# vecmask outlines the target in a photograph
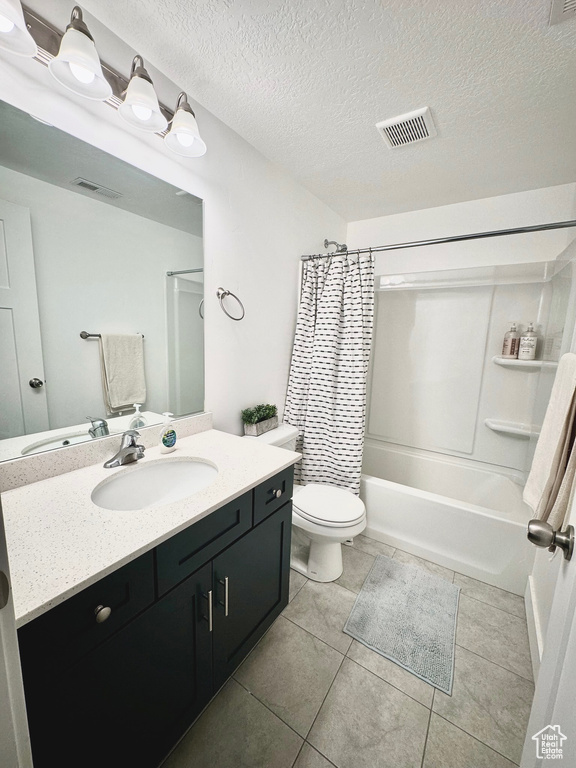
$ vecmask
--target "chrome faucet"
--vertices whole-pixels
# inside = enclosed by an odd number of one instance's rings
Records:
[[[91,426],[88,431],[91,437],[91,438],[95,438],[109,435],[109,431],[108,424],[106,420],[93,417],[85,417],[91,421]]]
[[[141,435],[135,430],[129,430],[123,433],[121,445],[119,450],[111,459],[104,463],[104,468],[113,468],[135,462],[144,457],[145,447],[136,443],[137,438]]]

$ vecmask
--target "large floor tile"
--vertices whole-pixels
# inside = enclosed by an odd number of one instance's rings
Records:
[[[459,609],[456,640],[457,644],[524,677],[528,680],[532,680],[532,667],[526,621],[492,606],[461,594]]]
[[[284,610],[283,615],[342,653],[346,653],[353,639],[342,631],[355,601],[355,594],[335,583],[318,583],[309,580],[294,599]]]
[[[290,569],[289,586],[289,602],[291,602],[301,589],[308,580],[304,575],[294,569]]]
[[[433,687],[410,672],[376,652],[368,648],[356,640],[354,640],[348,651],[348,656],[359,664],[430,709],[434,692]]]
[[[452,723],[514,762],[519,763],[533,695],[533,685],[523,678],[461,647],[456,647],[455,673],[452,697],[436,690],[433,705],[433,710]]]
[[[360,534],[353,539],[353,547],[373,556],[380,555],[384,555],[389,557],[393,557],[395,550],[395,548],[384,543]]]
[[[454,584],[461,588],[462,594],[493,606],[523,619],[526,617],[524,599],[519,596],[461,574],[455,572]]]
[[[423,768],[515,768],[516,765],[487,746],[434,713],[431,718],[427,741]]]
[[[330,762],[322,755],[307,743],[305,743],[293,768],[333,768],[333,763]]]
[[[375,557],[352,547],[342,546],[343,568],[343,572],[339,579],[336,580],[336,583],[356,593],[360,592],[363,584],[374,563]]]
[[[308,741],[339,768],[420,768],[430,713],[428,709],[349,659],[345,659],[313,726]]]
[[[235,674],[235,678],[265,705],[302,736],[306,736],[334,679],[343,659],[342,654],[285,618],[279,617],[275,623]]]
[[[394,559],[395,559],[405,564],[417,566],[423,568],[440,577],[452,582],[454,577],[454,571],[437,564],[398,549],[394,552]]]
[[[291,768],[302,745],[302,739],[291,729],[234,680],[230,680],[220,692],[200,718],[164,763],[162,768],[250,768]]]

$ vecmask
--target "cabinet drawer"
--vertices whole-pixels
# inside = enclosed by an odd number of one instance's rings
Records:
[[[208,561],[252,527],[252,493],[250,492],[227,504],[157,547],[157,576],[158,594],[162,595]]]
[[[21,628],[18,633],[21,655],[27,667],[45,666],[47,659],[53,668],[66,667],[105,640],[136,615],[154,601],[154,578],[153,555],[152,550],[107,576]],[[109,617],[100,623],[96,619],[95,611],[100,606],[112,609]]]
[[[278,509],[291,499],[293,494],[293,467],[290,467],[262,483],[254,489],[254,525],[260,522]]]

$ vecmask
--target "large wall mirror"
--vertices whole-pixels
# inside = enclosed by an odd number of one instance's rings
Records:
[[[0,461],[93,439],[105,433],[120,433],[129,427],[135,413],[131,403],[107,409],[102,372],[107,363],[109,386],[128,400],[135,380],[134,396],[142,400],[140,410],[147,425],[161,422],[165,411],[181,416],[204,410],[202,201],[102,151],[0,101]]]

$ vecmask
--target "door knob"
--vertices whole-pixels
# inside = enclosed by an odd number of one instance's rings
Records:
[[[29,380],[29,386],[34,389],[37,389],[43,387],[44,383],[41,379],[35,377]]]
[[[537,546],[551,549],[552,552],[556,547],[560,547],[563,551],[565,560],[570,560],[572,556],[574,548],[574,530],[573,526],[569,525],[564,532],[554,530],[550,524],[546,522],[536,519],[534,519],[528,522],[528,529],[527,536],[530,541]]]

